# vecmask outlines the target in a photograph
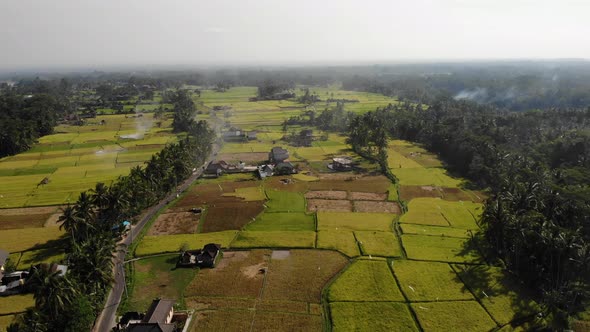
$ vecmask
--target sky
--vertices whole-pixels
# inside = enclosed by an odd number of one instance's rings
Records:
[[[34,68],[100,68],[112,66],[192,66],[215,65],[285,65],[413,62],[451,60],[590,58],[590,0],[344,0],[164,0],[0,0],[0,69],[11,70]]]

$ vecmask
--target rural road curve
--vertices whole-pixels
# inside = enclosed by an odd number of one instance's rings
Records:
[[[130,244],[135,240],[149,220],[154,216],[171,201],[176,198],[177,193],[183,192],[203,173],[203,167],[198,167],[195,173],[194,173],[178,187],[176,191],[172,192],[157,204],[148,209],[141,220],[132,227],[128,235],[119,244],[121,248],[116,254],[114,261],[114,280],[112,288],[105,303],[105,306],[98,317],[92,330],[94,332],[110,332],[115,325],[116,312],[121,301],[122,295],[126,287],[125,281],[124,268],[124,261]],[[219,146],[214,143],[212,151],[208,159],[203,165],[204,167],[216,155],[219,150]]]

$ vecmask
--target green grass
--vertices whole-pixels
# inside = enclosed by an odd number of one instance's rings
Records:
[[[478,252],[473,248],[468,239],[418,235],[402,235],[402,242],[409,259],[435,261],[463,263],[463,262],[476,263],[484,262]]]
[[[350,257],[354,257],[360,255],[359,247],[352,231],[321,231],[321,230],[317,232],[317,248],[337,250]]]
[[[388,200],[391,201],[397,201],[399,200],[398,187],[396,184],[391,184],[388,189]]]
[[[481,306],[475,301],[456,301],[452,302],[443,302],[415,303],[411,304],[420,324],[424,331],[472,331],[476,332],[483,331],[489,331],[497,327],[495,323]]]
[[[471,230],[477,230],[478,228],[474,218],[480,216],[482,209],[482,204],[470,202],[456,201],[447,201],[439,198],[425,197],[412,199],[408,205],[408,212],[401,217],[399,222],[404,223],[437,226],[450,226],[457,228]]]
[[[404,260],[396,260],[393,264],[393,269],[404,293],[410,301],[434,301],[457,300],[470,300],[474,299],[472,295],[459,279],[457,275],[448,264],[444,263],[430,262],[423,262]]]
[[[330,309],[333,326],[332,330],[336,332],[343,331],[364,331],[368,332],[379,331],[419,331],[406,304],[394,302],[334,302],[330,304]]]
[[[190,249],[201,249],[205,244],[212,243],[222,244],[220,246],[227,248],[236,235],[237,231],[221,231],[217,232],[192,234],[164,235],[152,236],[145,236],[139,244],[135,252],[136,256],[143,256],[160,253],[174,252],[178,252],[183,244],[187,243]]]
[[[3,249],[9,252],[15,252],[27,250],[35,246],[40,246],[45,245],[48,241],[60,239],[65,233],[57,227],[44,227],[42,228],[30,228],[18,229],[0,230],[0,243]]]
[[[175,255],[163,256],[144,259],[134,262],[134,285],[129,298],[124,309],[131,311],[145,312],[154,298],[174,299],[177,303],[182,305],[183,299],[184,291],[196,274],[196,270],[189,268],[176,268],[176,263],[179,257]]]
[[[256,201],[265,200],[266,198],[262,187],[248,187],[244,188],[236,188],[234,193],[225,193],[221,196],[226,196],[242,198],[245,201]]]
[[[23,252],[18,265],[17,269],[22,270],[27,270],[33,265],[41,263],[50,263],[54,262],[57,263],[61,263],[65,258],[65,254],[63,250],[57,249],[46,249],[30,251]]]
[[[32,294],[17,294],[9,296],[0,297],[0,315],[4,315],[16,313],[20,313],[26,311],[26,309],[35,305],[35,302]]]
[[[318,177],[316,177],[303,174],[295,174],[291,176],[297,180],[308,182],[320,181]]]
[[[393,169],[408,168],[420,168],[424,167],[412,159],[407,157],[396,151],[395,146],[390,145],[389,149],[387,150],[388,156],[387,161],[389,168]]]
[[[364,255],[383,256],[388,257],[401,256],[401,251],[399,243],[395,235],[391,232],[367,231],[355,231],[354,233],[356,238],[360,243],[361,252]]]
[[[0,331],[5,331],[7,327],[11,324],[12,324],[16,317],[15,315],[3,315],[1,316],[0,317]]]
[[[278,212],[276,213],[263,213],[257,217],[255,221],[247,225],[245,229],[249,231],[315,231],[315,223],[313,215],[308,215],[304,213],[290,213]]]
[[[393,220],[396,215],[384,213],[360,213],[338,212],[318,212],[317,216],[318,220],[318,230],[340,231],[351,230],[365,230],[386,231],[390,231]]]
[[[464,229],[459,229],[451,227],[443,227],[423,225],[407,224],[400,224],[401,229],[404,234],[424,235],[435,236],[442,236],[462,238],[470,238],[469,231]]]
[[[454,265],[453,267],[458,273],[461,278],[495,320],[501,325],[509,323],[516,319],[533,315],[541,311],[540,307],[529,297],[522,286],[513,278],[503,272],[501,268],[488,266],[476,266]]]
[[[397,169],[392,169],[393,174],[399,179],[399,184],[404,185],[436,186],[454,188],[459,187],[463,182],[462,180],[450,177],[443,168],[399,168]]]
[[[305,212],[305,201],[304,196],[300,193],[294,192],[280,191],[272,189],[267,189],[266,194],[270,200],[266,203],[268,212]]]
[[[312,231],[302,231],[298,232],[284,231],[241,231],[237,236],[235,240],[231,244],[231,248],[313,248],[314,246],[316,233]]]
[[[343,302],[356,301],[360,302],[373,301],[405,301],[388,266],[388,262],[384,260],[356,260],[342,273],[330,287],[328,291],[328,298],[330,302],[345,301]]]

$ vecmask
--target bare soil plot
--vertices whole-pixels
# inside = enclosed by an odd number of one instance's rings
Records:
[[[349,194],[349,198],[350,200],[371,201],[383,201],[387,199],[387,194],[385,193],[380,193],[360,192],[350,192]]]
[[[384,213],[388,213],[401,214],[401,210],[398,204],[394,202],[378,201],[354,201],[353,203],[354,207],[353,208],[355,212],[365,212]]]
[[[442,192],[440,187],[428,186],[420,186],[407,185],[399,187],[400,198],[407,202],[415,198],[422,197],[433,197],[442,198],[443,196]]]
[[[250,310],[213,310],[209,311],[199,311],[193,316],[194,322],[191,331],[193,332],[210,331],[248,331],[255,312]]]
[[[321,299],[321,291],[327,282],[346,265],[347,259],[341,254],[335,251],[319,250],[291,250],[291,254],[287,257],[282,259],[271,259],[266,282],[262,298],[265,300],[280,300],[299,301],[319,303]]]
[[[280,312],[268,312],[258,311],[254,317],[252,328],[252,331],[266,331],[270,332],[281,331],[291,331],[295,332],[304,331],[321,331],[323,324],[322,316],[294,314]]]
[[[236,182],[206,183],[202,183],[192,187],[184,197],[178,202],[177,202],[173,208],[174,211],[185,211],[189,208],[206,204],[213,204],[219,202],[239,202],[243,199],[233,196],[223,196],[223,194],[233,194],[237,188],[256,187],[260,184],[256,181],[238,181]]]
[[[274,177],[268,178],[264,181],[264,185],[266,188],[280,190],[282,191],[297,192],[303,193],[309,190],[309,181],[302,181],[295,179],[293,179],[289,176],[272,176]]]
[[[27,228],[38,227],[43,227],[46,221],[53,214],[42,214],[20,215],[14,215],[0,214],[0,230],[15,229]]]
[[[337,200],[315,199],[309,199],[307,202],[307,210],[311,212],[319,211],[334,212],[351,212],[353,207],[352,206],[352,202],[348,200]]]
[[[256,218],[264,209],[263,201],[253,201],[247,202],[243,201],[241,202],[218,202],[209,206],[207,209],[202,225],[201,229],[203,233],[227,230],[238,230]]]
[[[346,191],[310,191],[305,194],[305,198],[308,199],[323,199],[342,200],[346,200],[348,195]]]
[[[254,250],[250,251],[225,251],[220,262],[214,269],[202,269],[188,286],[185,291],[185,296],[207,296],[249,298],[257,298],[262,287],[271,252],[268,250]]]
[[[147,235],[161,235],[184,234],[196,233],[200,217],[200,214],[196,214],[191,212],[179,212],[177,213],[166,213],[159,215],[155,222],[150,228]]]
[[[387,193],[389,188],[390,182],[385,176],[362,176],[349,174],[338,174],[320,175],[321,181],[309,183],[309,190],[338,190],[354,192],[383,193]]]

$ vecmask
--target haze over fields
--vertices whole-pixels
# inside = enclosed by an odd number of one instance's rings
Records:
[[[0,46],[0,70],[64,68],[100,68],[118,66],[135,66],[279,64],[340,64],[401,61],[530,58],[589,58],[590,45],[583,37],[590,35],[590,24],[587,19],[590,8],[590,2],[583,0],[482,0],[478,1],[456,0],[420,0],[416,1],[384,0],[358,1],[345,0],[313,1],[278,1],[266,0],[244,1],[168,1],[140,0],[118,1],[81,1],[70,0],[48,1],[0,1]]]

